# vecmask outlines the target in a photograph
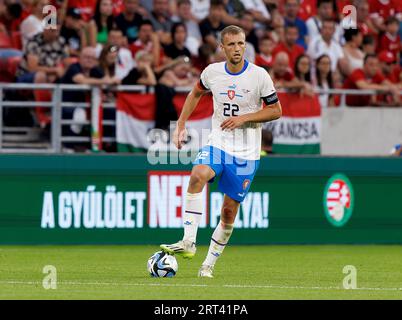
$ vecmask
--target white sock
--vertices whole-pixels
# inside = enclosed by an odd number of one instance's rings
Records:
[[[214,266],[218,258],[222,253],[231,236],[235,224],[226,224],[221,220],[214,232],[212,236],[207,256],[203,263],[203,264],[207,265]]]
[[[184,235],[183,240],[187,240],[195,243],[197,234],[198,226],[200,222],[202,216],[203,204],[202,193],[196,193],[192,194],[187,192],[186,197],[186,209],[183,215],[183,219]]]

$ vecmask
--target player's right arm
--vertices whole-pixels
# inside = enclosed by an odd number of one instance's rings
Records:
[[[186,133],[185,124],[188,119],[193,112],[197,105],[203,94],[208,90],[203,84],[201,79],[200,81],[196,83],[191,91],[187,96],[181,113],[176,126],[175,130],[173,134],[173,141],[177,148],[181,150],[183,141],[185,141],[186,137]]]

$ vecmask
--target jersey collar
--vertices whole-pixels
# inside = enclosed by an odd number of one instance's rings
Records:
[[[230,75],[234,75],[234,76],[242,74],[247,68],[249,63],[246,59],[244,62],[244,66],[243,66],[242,70],[237,73],[234,73],[230,72],[228,68],[227,67],[227,62],[225,62],[225,71]]]

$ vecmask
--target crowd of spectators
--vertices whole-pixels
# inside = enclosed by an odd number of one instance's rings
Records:
[[[315,89],[326,89],[335,88],[384,90],[382,94],[375,96],[350,96],[345,100],[349,106],[378,105],[400,105],[398,90],[402,88],[401,56],[402,14],[402,1],[397,0],[68,0],[0,0],[0,59],[14,59],[17,63],[13,81],[27,83],[65,83],[114,85],[119,84],[137,84],[159,86],[160,93],[169,94],[177,86],[193,86],[205,65],[225,59],[219,47],[221,29],[230,24],[240,25],[245,31],[247,44],[246,59],[266,69],[274,80],[276,87],[299,91],[303,94],[312,95]],[[50,4],[57,8],[57,28],[50,29],[43,25],[43,8]],[[322,108],[339,104],[338,97],[323,92],[319,97]],[[343,9],[347,4],[356,7],[356,21],[349,19]],[[69,101],[80,101],[86,98],[71,91],[65,99]],[[159,112],[165,122],[166,114]]]

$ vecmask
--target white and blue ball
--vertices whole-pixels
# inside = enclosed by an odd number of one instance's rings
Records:
[[[176,275],[178,268],[178,264],[176,259],[173,255],[169,255],[169,254],[162,251],[158,251],[151,256],[148,260],[147,267],[148,271],[152,277],[172,277]]]

